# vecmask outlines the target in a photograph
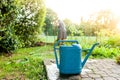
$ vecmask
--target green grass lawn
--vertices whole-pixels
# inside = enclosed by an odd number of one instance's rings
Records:
[[[0,80],[47,80],[45,68],[43,64],[43,60],[46,59],[54,58],[53,45],[50,46],[46,45],[45,46],[39,47],[35,47],[19,49],[13,52],[12,56],[6,57],[2,55],[0,57]],[[95,48],[95,49],[90,57],[93,58],[105,58],[109,57],[107,58],[113,58],[111,57],[118,55],[116,54],[120,53],[120,49],[118,48],[107,48],[103,46],[99,47]],[[81,45],[83,48],[87,48],[91,47],[93,43],[98,42],[103,42],[100,40],[96,40],[99,38],[91,37],[86,37],[82,36],[84,37],[68,37],[68,40],[78,40]],[[56,39],[56,37],[52,36],[46,36],[46,39],[43,41],[50,43],[54,43],[54,42]]]
[[[0,80],[2,79],[9,80],[7,79],[12,80],[45,80],[47,79],[44,65],[43,64],[43,60],[45,59],[54,58],[53,46],[49,46],[48,45],[40,47],[35,47],[27,48],[19,49],[13,52],[12,56],[6,57],[2,55],[0,57]],[[56,37],[52,36],[46,36],[46,39],[43,41],[50,43],[54,43],[54,42],[56,39]],[[86,38],[84,37],[70,37],[67,39],[72,40],[80,40]],[[86,41],[85,39],[84,42]]]
[[[99,39],[100,40],[99,36],[98,38],[89,36],[69,36],[68,35],[67,40],[78,40],[80,42],[90,42],[90,41],[94,42],[98,40]],[[44,37],[43,41],[48,42],[49,44],[49,42],[53,43],[57,38],[57,36],[44,36]],[[103,40],[103,39],[102,38],[102,40]]]
[[[14,51],[14,54],[13,55],[8,57],[2,56],[0,56],[0,80],[2,79],[9,80],[46,80],[46,75],[45,68],[43,64],[43,61],[44,59],[53,58],[54,54],[53,53],[53,46],[45,46],[41,47],[37,47],[25,48]]]
[[[108,38],[109,37],[104,37],[103,39],[103,37],[89,36],[67,36],[67,40],[77,40],[80,44],[81,46],[90,45],[95,44],[93,43],[99,42],[100,44],[105,42]],[[57,38],[57,36],[46,36],[42,37],[45,38],[41,41],[49,43],[54,43]]]

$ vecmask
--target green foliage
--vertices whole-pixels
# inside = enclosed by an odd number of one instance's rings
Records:
[[[120,49],[118,48],[106,48],[103,46],[99,47],[96,47],[93,52],[92,55],[93,58],[113,58],[117,56],[120,52]]]
[[[80,25],[73,23],[68,19],[64,19],[64,23],[66,24],[67,34],[67,35],[72,36],[82,36],[83,35],[83,31],[80,26]]]
[[[116,29],[118,22],[118,20],[113,14],[110,10],[103,10],[96,13],[93,13],[89,18],[87,22],[87,24],[88,22],[92,32],[93,33],[98,36],[102,36],[100,35],[106,36],[110,36],[112,34],[116,33]],[[87,29],[89,30],[88,27]],[[88,30],[87,32],[89,32]]]
[[[49,36],[56,35],[57,35],[58,30],[57,25],[58,17],[56,13],[52,10],[48,8],[47,9],[45,21],[45,24],[43,28],[44,28],[44,33]]]
[[[64,22],[66,26],[67,31],[67,35],[70,36],[84,36],[82,35],[87,36],[110,36],[112,33],[113,35],[117,33],[116,26],[117,28],[118,20],[113,14],[110,10],[103,10],[101,11],[100,11],[96,13],[91,14],[88,19],[89,20],[87,20],[82,17],[80,23],[81,24],[78,24],[74,23],[68,19],[64,19]],[[57,34],[56,31],[57,33],[56,28],[54,31],[54,27],[52,27],[57,19],[56,17],[56,13],[55,13],[50,9],[47,10],[46,20],[45,22],[46,24],[44,28],[45,35],[46,34],[47,34],[51,36],[54,36],[52,35]]]
[[[14,50],[18,48],[20,44],[19,43],[18,37],[15,35],[14,24],[15,26],[17,16],[18,14],[17,9],[16,11],[17,8],[15,4],[15,0],[4,0],[6,1],[2,0],[0,2],[0,49],[1,47],[0,52],[11,52],[9,51]]]
[[[6,34],[8,32],[8,34],[5,35],[7,36],[2,37],[1,41],[0,42],[0,48],[1,48],[0,52],[7,52],[5,53],[11,52],[11,51],[19,48],[20,47],[20,43],[17,36],[13,35],[15,34],[10,35],[10,33],[11,32],[6,31]]]
[[[120,56],[117,56],[116,59],[116,61],[119,65],[120,63]]]
[[[42,34],[42,27],[44,24],[44,20],[46,11],[45,7],[44,2],[43,0],[27,0],[23,1],[25,0],[18,1],[20,0],[1,0],[0,3],[0,48],[1,48],[0,52],[11,52],[11,51],[16,49],[20,47],[26,47],[34,45],[34,44],[38,38],[38,36],[41,32]]]
[[[120,51],[120,47],[118,46],[111,46],[108,44],[106,44],[109,39],[109,37],[103,37],[105,38],[102,37],[98,39],[102,39],[97,41],[100,41],[99,44],[100,42],[99,46],[95,47],[95,48],[92,53],[91,56],[91,58],[114,58],[119,55]],[[78,40],[80,44],[82,47],[82,49],[87,49],[92,47],[92,46],[96,41],[96,37],[84,36],[74,36],[72,39],[71,36],[68,36],[68,40]],[[46,38],[48,39],[46,39],[48,43],[50,42],[54,42],[54,36],[47,36]],[[84,52],[83,55],[85,55]]]
[[[102,10],[104,11],[100,11],[96,13],[91,14],[88,19],[87,21],[86,19],[84,20],[83,16],[81,19],[80,24],[78,24],[72,23],[69,19],[65,19],[64,21],[66,25],[68,35],[81,36],[81,35],[88,36],[110,36],[112,33],[114,36],[115,32],[116,34],[117,32],[116,28],[118,23],[118,19],[114,16],[112,12],[108,10]]]
[[[106,45],[109,47],[116,47],[114,48],[119,47],[120,47],[120,35],[116,35],[109,37],[109,39],[107,41]]]
[[[34,44],[36,41],[37,39],[38,41],[38,35],[42,33],[42,27],[44,24],[44,20],[46,11],[45,7],[44,2],[43,0],[24,0],[26,1],[21,1],[19,8],[20,8],[18,18],[17,16],[17,20],[15,28],[16,32],[15,33],[19,38],[19,39],[21,42],[23,47],[28,47],[34,45]]]

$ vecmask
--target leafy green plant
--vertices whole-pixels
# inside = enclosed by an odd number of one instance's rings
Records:
[[[7,52],[5,53],[10,52],[12,51],[10,50],[14,50],[17,49],[19,45],[19,41],[17,36],[15,35],[14,24],[15,26],[17,15],[18,17],[17,7],[15,3],[15,0],[4,0],[6,1],[2,0],[0,2],[0,49],[1,47],[0,52]]]
[[[106,44],[107,45],[110,47],[119,47],[120,45],[120,35],[114,35],[116,36],[111,36],[108,40]]]
[[[118,55],[119,52],[120,54],[120,52],[119,48],[106,48],[103,46],[99,47],[96,47],[93,52],[92,55],[94,58],[113,58]]]
[[[0,3],[0,52],[4,52],[7,53],[12,52],[12,51],[21,47],[29,47],[33,45],[34,45],[34,43],[38,40],[38,36],[42,31],[42,27],[44,23],[45,13],[46,11],[45,7],[44,2],[43,0],[30,0],[32,1],[27,0],[23,1],[25,0],[1,0]]]
[[[117,56],[116,59],[116,61],[119,65],[120,63],[120,56]]]
[[[44,0],[30,0],[32,1],[26,0],[21,0],[19,4],[20,6],[17,7],[20,8],[18,18],[17,16],[17,21],[15,25],[15,30],[16,30],[15,34],[17,35],[19,39],[22,44],[22,47],[29,47],[34,45],[34,44],[38,39],[38,35],[42,33],[42,27],[44,24],[44,22],[46,10],[44,2]]]

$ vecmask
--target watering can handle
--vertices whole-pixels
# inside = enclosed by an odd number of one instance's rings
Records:
[[[76,40],[60,40],[59,39],[58,44],[61,42],[74,42],[78,44],[79,42]]]
[[[57,50],[59,50],[59,46],[58,48],[56,47],[60,45],[58,44],[61,42],[73,42],[78,44],[80,43],[76,40],[60,40],[54,44],[54,50],[56,61],[57,67],[59,68],[58,58],[57,53],[56,49]]]
[[[59,43],[62,42],[74,42],[78,44],[80,43],[76,40],[57,40],[59,41],[54,44],[54,48],[55,50],[56,46],[59,46]]]

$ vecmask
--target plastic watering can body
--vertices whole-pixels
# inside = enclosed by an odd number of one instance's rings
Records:
[[[82,66],[81,63],[81,56],[80,52],[81,54],[81,49],[79,45],[80,44],[74,44],[76,45],[66,46],[64,45],[60,46],[59,50],[60,56],[60,63],[59,67],[60,73],[65,74],[76,74],[81,72],[82,67],[80,66]]]
[[[81,58],[82,54],[82,50],[83,51],[79,43],[77,42],[79,41],[73,40],[60,40],[54,45],[54,49],[56,61],[57,66],[61,74],[77,74],[81,73],[82,69],[91,53],[92,50],[90,50],[88,51],[89,55],[86,55],[86,56],[83,61],[83,63]],[[73,44],[69,46],[65,45],[61,45],[59,48],[55,47],[59,45],[58,44],[61,42],[73,42],[77,44]],[[58,56],[57,51],[55,50],[60,50],[58,51],[59,53],[59,59]]]

